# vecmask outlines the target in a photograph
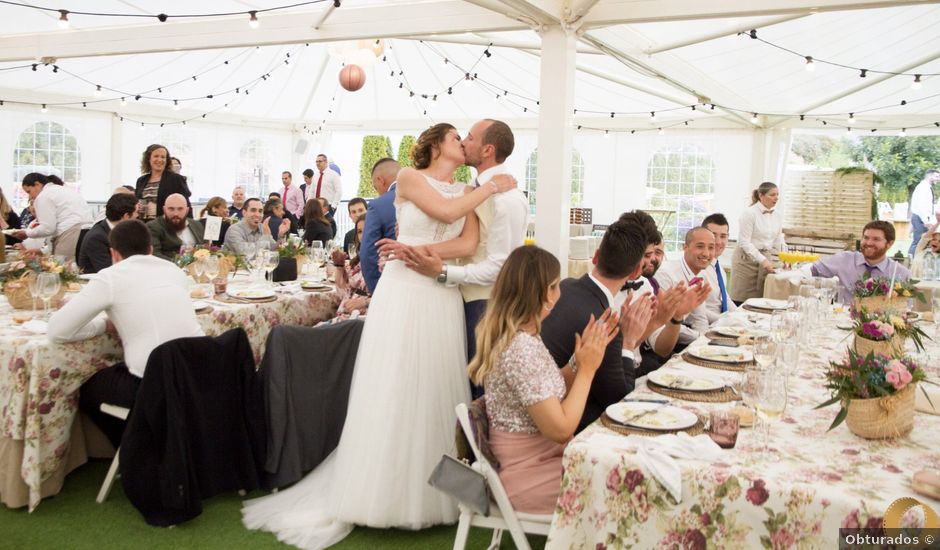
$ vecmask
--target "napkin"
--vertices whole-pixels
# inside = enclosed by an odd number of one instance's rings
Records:
[[[739,309],[722,315],[711,325],[714,327],[747,327],[752,326],[747,312]]]
[[[636,452],[636,460],[644,470],[667,490],[677,503],[681,503],[681,470],[674,458],[691,459],[707,461],[717,460],[723,450],[708,436],[703,434],[694,437],[684,432],[673,434],[664,434],[656,437],[640,436],[619,436],[601,432],[593,433],[589,442],[609,449]]]
[[[23,330],[37,334],[47,334],[47,323],[48,322],[36,319],[33,319],[22,324],[20,327]]]
[[[917,411],[936,415],[940,415],[940,387],[927,384],[921,384],[916,390],[915,407]],[[924,396],[924,390],[929,395],[930,401]]]

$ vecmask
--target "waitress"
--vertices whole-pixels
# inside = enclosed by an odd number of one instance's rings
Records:
[[[737,247],[733,255],[732,268],[731,298],[737,305],[751,298],[763,296],[764,282],[767,274],[776,272],[771,255],[786,250],[783,232],[783,213],[777,206],[780,191],[775,183],[764,182],[752,192],[752,204],[742,214],[739,220],[739,229]]]
[[[146,148],[141,161],[141,171],[143,175],[137,180],[135,193],[139,202],[139,219],[149,221],[163,214],[163,206],[167,197],[175,193],[183,195],[186,199],[189,218],[193,215],[189,199],[191,194],[185,178],[169,169],[168,164],[170,157],[167,147],[157,144],[153,144]]]

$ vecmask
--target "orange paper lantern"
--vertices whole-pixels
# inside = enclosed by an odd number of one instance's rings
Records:
[[[353,64],[344,66],[339,75],[339,81],[341,86],[348,91],[354,92],[362,88],[365,82],[365,72],[360,66]]]

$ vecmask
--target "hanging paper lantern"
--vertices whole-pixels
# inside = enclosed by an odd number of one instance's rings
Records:
[[[360,66],[353,64],[344,66],[339,75],[339,81],[341,86],[348,91],[354,92],[362,88],[365,82],[365,72]]]

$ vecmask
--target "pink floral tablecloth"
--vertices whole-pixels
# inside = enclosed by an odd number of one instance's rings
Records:
[[[800,365],[790,380],[790,398],[784,418],[774,426],[772,445],[781,455],[779,463],[761,460],[758,434],[746,428],[740,432],[736,448],[726,451],[717,462],[678,460],[682,473],[682,503],[678,503],[636,462],[634,454],[592,442],[592,433],[615,433],[596,423],[577,436],[566,449],[562,486],[546,548],[659,548],[663,549],[782,548],[837,548],[840,527],[880,526],[883,513],[894,499],[911,495],[940,510],[940,502],[916,495],[911,489],[911,475],[922,468],[940,468],[940,416],[917,413],[912,435],[896,441],[867,441],[852,434],[844,424],[826,433],[838,407],[814,410],[828,395],[824,387],[823,372],[827,359],[840,356],[851,338],[831,321],[816,333],[815,339],[802,350]],[[702,413],[728,404],[677,402],[681,406]],[[631,396],[663,398],[640,384]],[[935,359],[940,359],[940,347],[933,343],[929,349]],[[935,367],[931,379],[938,380]]]
[[[40,484],[61,467],[69,448],[69,435],[77,410],[79,387],[97,371],[121,360],[123,353],[119,341],[107,334],[89,340],[61,345],[49,344],[45,335],[27,332],[13,323],[11,306],[4,299],[0,305],[0,436],[23,442],[23,460],[18,467],[23,480],[29,488],[29,507],[31,511],[40,503]],[[197,316],[207,335],[218,335],[232,328],[241,327],[247,332],[257,363],[262,356],[264,343],[271,328],[277,324],[313,325],[334,315],[339,300],[333,292],[316,293],[301,292],[294,294],[279,294],[276,302],[256,304],[224,304],[211,300],[212,311]],[[0,468],[17,468],[11,464],[0,464]]]

